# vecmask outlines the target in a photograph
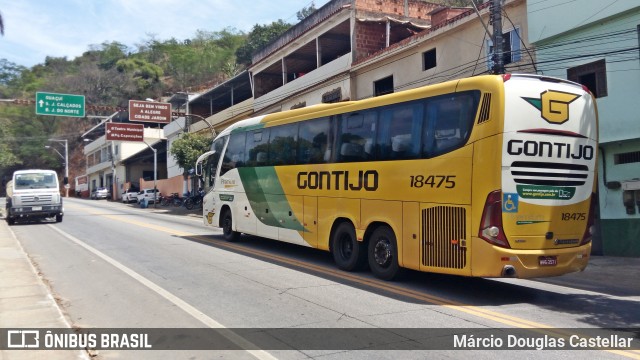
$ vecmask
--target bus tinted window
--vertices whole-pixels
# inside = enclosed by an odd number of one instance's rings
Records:
[[[366,112],[361,112],[345,114],[340,117],[340,131],[339,140],[337,146],[337,161],[342,162],[349,162],[366,161],[374,159],[376,123],[377,111],[370,111]]]
[[[222,175],[228,171],[235,168],[244,166],[244,157],[246,132],[240,132],[231,134],[223,160],[220,173]]]
[[[246,157],[246,166],[264,166],[268,164],[268,155],[269,129],[261,129],[247,132],[246,147],[245,155]]]
[[[423,146],[427,157],[436,156],[456,149],[463,146],[466,142],[470,134],[475,117],[480,95],[479,91],[468,91],[470,92],[458,93],[434,98],[427,101],[427,109],[426,114],[427,124],[424,128],[424,141]]]
[[[381,109],[377,142],[378,154],[377,158],[381,160],[390,160],[413,159],[420,157],[422,125],[424,117],[424,107],[422,103],[416,102],[412,102],[396,106],[389,107]]]
[[[315,164],[328,162],[331,157],[331,148],[328,144],[330,143],[330,127],[331,123],[329,118],[321,118],[313,120],[306,121],[300,125],[299,129],[297,159],[297,164]]]
[[[219,162],[220,156],[224,147],[227,137],[222,137],[224,138],[219,138],[212,143],[212,149],[216,152],[206,160],[203,165],[204,178],[205,182],[205,189],[207,189],[214,186],[216,170]]]
[[[288,124],[290,125],[277,126],[270,129],[269,154],[269,165],[290,165],[295,164],[296,157],[297,137],[297,132],[298,124]]]

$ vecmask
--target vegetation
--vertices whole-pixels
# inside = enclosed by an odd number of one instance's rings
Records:
[[[192,38],[181,40],[176,39],[160,40],[152,36],[133,48],[121,43],[113,41],[91,46],[83,55],[74,59],[46,57],[44,63],[28,68],[0,58],[0,119],[0,177],[5,179],[16,169],[24,166],[50,168],[61,171],[65,168],[62,159],[51,149],[46,149],[45,144],[61,151],[59,144],[48,142],[52,138],[69,140],[70,178],[83,174],[85,169],[81,135],[97,124],[98,120],[43,116],[36,116],[33,102],[37,91],[84,95],[89,115],[109,116],[119,108],[126,108],[130,99],[159,98],[164,95],[182,91],[192,91],[197,87],[211,87],[237,74],[251,63],[251,54],[276,38],[292,25],[279,20],[267,25],[256,24],[248,34],[231,28],[218,31],[198,31]],[[191,140],[195,142],[183,148],[203,153],[200,139],[184,136],[178,144]],[[187,156],[180,165],[187,170],[193,166],[188,163],[196,161]],[[304,8],[298,16],[307,16],[310,9]],[[0,19],[0,31],[4,29]]]
[[[184,133],[181,137],[173,142],[170,151],[171,155],[175,158],[177,163],[184,171],[184,175],[188,174],[189,170],[195,168],[195,164],[199,156],[210,149],[213,139],[196,133]]]

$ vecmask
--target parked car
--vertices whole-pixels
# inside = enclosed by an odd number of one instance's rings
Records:
[[[104,187],[97,187],[99,188],[94,188],[91,193],[90,198],[95,200],[100,199],[106,199],[110,198],[110,193],[108,189]]]
[[[127,189],[122,195],[122,202],[125,203],[133,202],[137,202],[138,198],[139,191],[136,189]]]
[[[148,189],[144,189],[138,193],[137,198],[137,202],[139,203],[143,201],[143,199],[146,199],[148,204],[153,204],[154,202],[154,191],[153,187]],[[155,196],[156,201],[160,202],[161,194],[157,189],[155,189],[156,193],[156,198]]]

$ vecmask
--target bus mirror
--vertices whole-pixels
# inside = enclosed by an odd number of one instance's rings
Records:
[[[195,174],[198,176],[202,176],[202,162],[207,158],[215,153],[215,149],[210,151],[206,152],[198,157],[198,158],[195,165]]]

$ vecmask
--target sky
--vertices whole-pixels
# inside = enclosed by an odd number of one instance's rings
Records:
[[[0,0],[0,11],[4,24],[4,36],[0,36],[0,58],[27,67],[44,63],[46,56],[63,57],[71,60],[89,50],[90,46],[115,41],[122,43],[134,49],[152,36],[159,41],[175,38],[181,40],[194,37],[198,30],[215,31],[231,28],[247,32],[256,24],[264,25],[280,19],[293,24],[298,22],[296,13],[313,2],[318,9],[330,0],[56,0]]]

